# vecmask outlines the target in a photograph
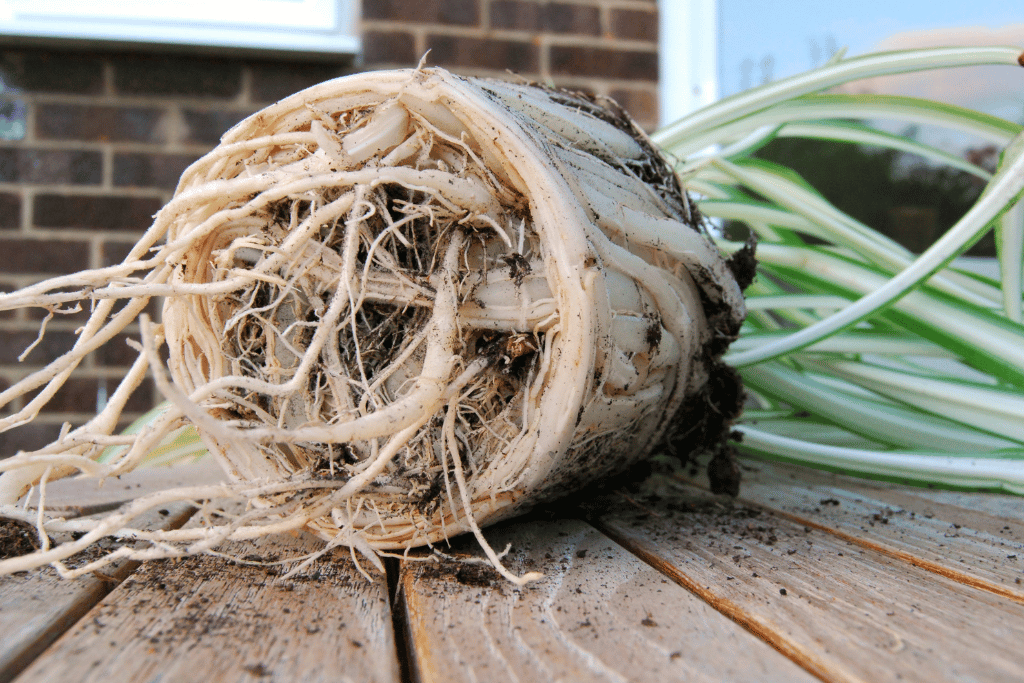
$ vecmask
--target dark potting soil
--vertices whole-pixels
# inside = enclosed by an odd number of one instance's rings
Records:
[[[31,553],[39,548],[36,531],[32,525],[21,521],[7,518],[0,518],[0,559],[7,559]]]

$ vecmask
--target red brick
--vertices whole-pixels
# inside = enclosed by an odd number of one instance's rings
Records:
[[[362,5],[363,19],[378,20],[390,20],[414,23],[437,23],[451,25],[478,26],[480,14],[479,0],[363,0]]]
[[[250,67],[252,76],[251,87],[252,99],[258,102],[273,102],[317,84],[346,74],[352,71],[352,60],[341,62],[324,64],[314,63],[292,62],[257,63]],[[365,55],[366,35],[363,39]]]
[[[42,139],[125,142],[164,142],[166,133],[160,123],[166,114],[162,109],[149,107],[120,107],[66,104],[38,104],[36,108],[36,136]]]
[[[21,221],[21,198],[20,194],[14,193],[2,192],[0,195],[0,230],[16,230],[20,227]]]
[[[162,203],[158,198],[122,196],[101,196],[44,194],[35,196],[33,211],[35,226],[43,228],[81,228],[107,230],[145,230],[152,222],[152,216],[162,207]]]
[[[182,173],[196,159],[196,155],[133,153],[115,154],[113,166],[113,181],[115,186],[124,187],[150,187],[171,190],[175,189]]]
[[[251,111],[205,109],[186,109],[182,112],[186,127],[185,138],[186,143],[214,145],[218,144],[222,135],[234,125],[249,115]]]
[[[140,334],[122,333],[115,336],[94,353],[94,360],[100,367],[127,367],[132,365],[139,355],[137,351],[126,344],[129,338],[137,342],[140,341]]]
[[[658,97],[653,91],[645,90],[616,89],[609,93],[610,97],[622,106],[634,120],[645,125],[653,125],[657,123],[658,115]]]
[[[116,335],[108,342],[95,351],[93,358],[97,366],[111,368],[119,367],[126,368],[132,365],[138,357],[139,352],[127,344],[128,339],[140,344],[140,334],[136,332],[129,332]],[[166,363],[169,356],[167,345],[162,345],[158,350],[161,359]],[[157,305],[162,304],[163,299],[153,299]],[[150,314],[151,319],[155,317],[152,312]]]
[[[73,94],[98,94],[103,92],[103,58],[95,55],[46,49],[48,50],[9,50],[0,54],[0,73],[4,74],[5,85],[27,92],[53,92]]]
[[[529,42],[505,40],[484,39],[445,35],[429,35],[428,40],[428,47],[431,51],[429,57],[431,63],[446,67],[477,68],[525,73],[538,71],[539,65],[539,55],[537,46]]]
[[[550,3],[543,5],[541,30],[548,32],[561,33],[572,33],[588,35],[600,35],[600,18],[598,8],[589,6],[570,4]]]
[[[72,348],[77,338],[71,331],[48,330],[40,343],[36,345],[25,359],[24,363],[31,366],[44,365],[56,359]],[[19,363],[18,356],[35,341],[38,335],[38,330],[6,331],[0,340],[0,364],[9,365],[15,365]]]
[[[492,28],[558,33],[562,34],[571,33],[595,36],[600,35],[600,23],[599,8],[590,6],[560,3],[540,3],[517,0],[497,0],[491,4],[490,19]]]
[[[554,75],[583,76],[656,82],[658,78],[658,54],[654,52],[575,46],[551,46],[550,51],[550,68]]]
[[[492,28],[511,30],[534,31],[539,31],[542,23],[541,18],[541,4],[524,0],[494,0],[491,4],[489,14],[489,20]]]
[[[147,378],[135,391],[128,400],[125,407],[125,413],[143,413],[150,410],[163,400],[163,397],[156,388],[154,383]],[[119,380],[110,380],[108,384],[108,395],[116,389]]]
[[[366,31],[363,35],[363,56],[365,64],[385,64],[406,66],[416,64],[421,56],[416,54],[415,41],[414,35],[404,32]]]
[[[656,43],[658,39],[658,13],[654,11],[623,9],[612,9],[610,16],[610,26],[612,35],[617,38],[633,40],[641,40]]]
[[[193,98],[215,97],[220,98],[233,98],[239,94],[241,87],[242,64],[238,61],[192,57],[174,57],[151,55],[133,55],[114,61],[114,84],[117,92],[132,95],[183,96]]]
[[[96,412],[97,402],[98,380],[91,378],[81,378],[71,377],[65,383],[45,405],[42,410],[43,413],[81,413],[85,412],[92,413]],[[24,399],[27,401],[34,397],[39,391],[33,391]]]
[[[101,384],[105,384],[104,391],[107,398],[116,390],[120,380],[116,378],[82,378],[72,377],[60,388],[41,411],[45,413],[96,413],[98,406],[97,398],[101,391]],[[144,412],[153,407],[153,386],[151,380],[144,380],[137,390],[130,396],[125,406],[125,412]]]
[[[0,272],[24,274],[60,274],[86,269],[89,264],[89,243],[82,241],[12,238],[1,238],[0,243]]]
[[[102,156],[99,152],[56,150],[43,150],[20,147],[0,148],[0,182],[44,184],[76,184],[95,185],[102,182]]]
[[[134,241],[117,241],[107,240],[102,243],[100,250],[101,267],[105,267],[122,263],[135,245]]]
[[[29,423],[2,433],[0,433],[0,458],[14,455],[19,451],[30,451],[39,449],[49,444],[59,436],[61,424],[51,424]]]

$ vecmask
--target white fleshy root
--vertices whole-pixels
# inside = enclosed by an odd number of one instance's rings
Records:
[[[108,556],[163,557],[210,551],[218,542],[302,527],[364,553],[434,544],[460,532],[473,531],[496,567],[511,581],[532,580],[509,573],[481,535],[480,527],[619,471],[648,455],[668,431],[684,402],[703,391],[712,363],[743,317],[742,296],[726,264],[693,223],[674,177],[626,119],[575,95],[530,86],[459,78],[436,68],[353,75],[300,92],[246,119],[183,175],[176,195],[121,265],[53,279],[0,297],[0,310],[83,301],[95,306],[72,351],[0,394],[2,404],[41,388],[37,396],[0,422],[2,430],[31,420],[83,359],[135,321],[153,296],[166,297],[160,325],[144,320],[141,356],[100,414],[47,447],[0,461],[0,498],[5,514],[24,517],[17,502],[44,477],[117,475],[138,465],[159,443],[191,425],[234,483],[150,495],[99,521],[38,520],[39,528],[87,531],[81,539],[0,563],[0,573],[60,562],[107,534],[146,542]],[[132,529],[132,519],[158,504],[228,497],[250,502],[247,513],[220,524],[165,532]],[[113,434],[120,412],[149,369],[170,405],[134,434]],[[159,356],[164,344],[170,353],[166,370]]]

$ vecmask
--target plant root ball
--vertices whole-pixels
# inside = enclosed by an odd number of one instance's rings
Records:
[[[132,558],[204,553],[217,539],[241,539],[304,527],[337,545],[348,545],[376,561],[375,551],[431,544],[468,530],[476,534],[494,566],[502,568],[479,528],[631,468],[669,438],[677,451],[720,451],[743,392],[719,360],[746,313],[736,276],[744,264],[725,261],[708,238],[674,174],[641,132],[614,103],[532,85],[456,77],[438,68],[351,75],[307,89],[245,119],[185,172],[173,198],[122,264],[44,282],[1,297],[5,307],[88,304],[93,310],[72,351],[5,391],[5,397],[46,389],[0,423],[0,428],[30,421],[82,360],[138,318],[155,295],[165,297],[161,323],[142,322],[143,352],[98,416],[36,452],[20,454],[2,464],[0,503],[10,507],[35,484],[76,473],[115,477],[158,453],[172,453],[199,438],[232,479],[229,484],[161,492],[96,522],[86,540],[123,532],[142,511],[176,500],[241,499],[249,504],[242,516],[204,514],[211,527],[146,534],[151,543]],[[124,435],[116,433],[121,411],[150,371],[170,404]],[[31,560],[0,565],[3,572],[68,558],[88,540],[36,552]]]
[[[235,478],[251,480],[329,479],[340,486],[317,496],[336,498],[310,526],[327,538],[356,534],[374,548],[399,548],[438,541],[625,469],[648,454],[666,434],[687,398],[702,394],[717,356],[736,333],[744,312],[733,274],[696,225],[674,175],[625,115],[577,95],[532,86],[459,78],[436,68],[361,75],[325,83],[291,97],[243,121],[183,176],[174,215],[167,240],[190,244],[175,267],[175,282],[212,285],[215,292],[168,298],[163,315],[173,380],[210,419],[198,425],[206,444]],[[295,493],[260,499],[267,508],[282,506]]]

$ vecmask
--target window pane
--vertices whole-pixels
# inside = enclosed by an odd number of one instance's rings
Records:
[[[182,44],[321,52],[351,53],[358,49],[357,22],[358,0],[163,0],[155,2],[132,0],[0,0],[0,34],[45,38],[59,38],[133,43]]]

